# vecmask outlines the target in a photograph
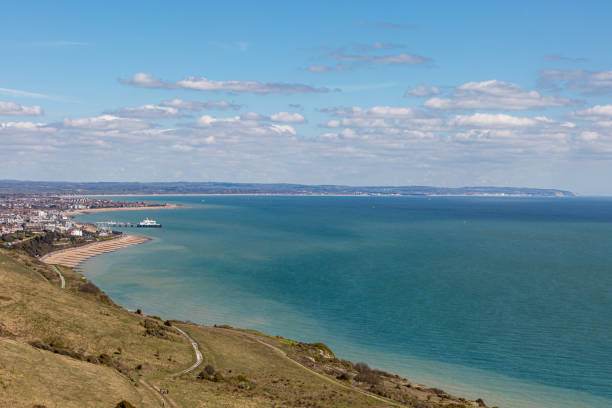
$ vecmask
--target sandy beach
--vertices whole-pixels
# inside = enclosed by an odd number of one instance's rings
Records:
[[[129,235],[125,235],[118,238],[109,240],[96,242],[83,246],[53,252],[42,257],[40,261],[50,264],[57,264],[69,267],[73,267],[89,258],[103,253],[112,252],[121,248],[128,246],[140,244],[149,240],[149,238]]]

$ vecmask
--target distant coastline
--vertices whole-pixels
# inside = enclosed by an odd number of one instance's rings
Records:
[[[124,211],[150,210],[171,209],[184,208],[180,205],[168,204],[161,206],[153,206],[131,207],[120,207],[98,208],[94,208],[74,210],[63,212],[64,215],[69,216],[84,214],[105,212]]]
[[[508,198],[565,197],[574,197],[578,194],[558,196],[519,194],[495,194],[491,193],[475,194],[321,194],[314,193],[310,194],[276,193],[181,193],[177,194],[169,193],[146,193],[136,194],[132,193],[130,194],[87,194],[86,197],[221,197],[226,196],[230,197],[251,196],[276,197],[493,197]],[[139,207],[134,208],[116,208],[116,210],[129,209],[137,210],[140,209],[155,209],[160,207]]]
[[[152,182],[148,183],[132,182],[57,182],[0,180],[0,194],[38,194],[68,196],[140,196],[148,195],[171,196],[204,195],[250,195],[291,196],[442,196],[549,197],[573,197],[578,194],[566,190],[524,187],[468,186],[461,187],[411,186],[358,186],[336,185],[314,185],[279,183],[264,184],[260,183],[191,182]]]

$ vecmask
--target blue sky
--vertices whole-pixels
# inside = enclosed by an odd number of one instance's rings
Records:
[[[0,32],[0,160],[4,178],[89,181],[102,180],[280,182],[388,185],[505,185],[564,188],[586,194],[612,194],[612,188],[607,181],[612,171],[612,55],[609,51],[611,3],[602,1],[482,1],[314,2],[176,2],[147,2],[15,2],[3,5]]]

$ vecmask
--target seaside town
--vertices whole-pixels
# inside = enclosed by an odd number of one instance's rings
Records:
[[[47,232],[52,232],[74,237],[83,237],[94,233],[102,237],[109,234],[105,231],[98,231],[91,225],[75,223],[69,215],[89,210],[112,209],[134,209],[148,207],[165,206],[162,204],[139,201],[116,201],[104,198],[91,198],[76,196],[66,196],[31,194],[21,195],[0,195],[0,242],[7,246]]]

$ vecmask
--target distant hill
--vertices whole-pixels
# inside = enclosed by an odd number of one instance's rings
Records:
[[[395,186],[358,186],[286,184],[282,183],[274,184],[208,182],[153,182],[149,183],[129,182],[60,182],[0,180],[0,194],[21,193],[78,194],[170,194],[263,194],[286,195],[388,195],[411,196],[515,196],[542,197],[571,197],[577,194],[564,190],[516,187],[477,186],[471,187]]]

